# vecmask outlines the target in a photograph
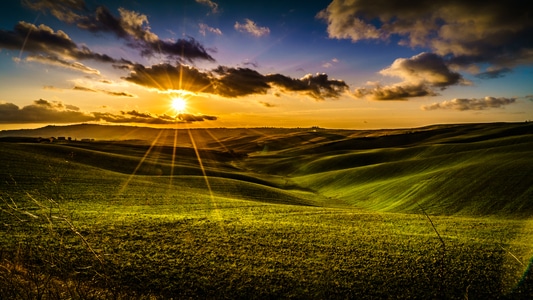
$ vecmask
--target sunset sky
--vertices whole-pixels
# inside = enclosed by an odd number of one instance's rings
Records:
[[[7,0],[0,3],[0,129],[30,128],[79,123],[124,124],[140,126],[195,127],[300,127],[317,126],[329,128],[364,129],[415,127],[433,124],[476,122],[520,122],[533,119],[533,10],[531,1],[514,0],[502,1],[419,0],[409,1],[362,0],[306,1],[239,1],[227,0],[133,1],[63,0]],[[173,99],[183,99],[182,107],[173,107]]]

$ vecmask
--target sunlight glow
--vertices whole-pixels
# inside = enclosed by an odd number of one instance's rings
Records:
[[[186,109],[187,105],[187,101],[184,98],[180,97],[176,97],[171,100],[171,105],[173,109],[177,112],[182,112]]]

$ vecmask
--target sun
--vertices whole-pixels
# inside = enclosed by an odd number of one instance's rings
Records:
[[[171,100],[171,105],[174,110],[178,112],[181,112],[185,110],[187,106],[187,102],[184,98],[180,97],[176,97]]]

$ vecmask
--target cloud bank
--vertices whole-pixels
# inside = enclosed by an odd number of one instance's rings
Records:
[[[97,122],[122,123],[166,124],[187,123],[198,122],[218,119],[214,116],[185,114],[180,114],[174,117],[166,115],[156,115],[148,113],[142,113],[134,110],[130,111],[123,111],[119,114],[115,114],[98,112],[82,112],[78,107],[70,105],[66,105],[58,101],[51,101],[40,99],[35,101],[30,105],[20,108],[16,105],[12,103],[0,103],[0,123],[5,124],[16,123],[14,124],[33,123],[50,123],[54,124],[61,123]]]
[[[512,104],[516,102],[516,98],[509,98],[501,97],[499,98],[491,97],[478,98],[480,99],[474,98],[470,99],[458,98],[451,100],[420,107],[423,110],[437,110],[442,109],[462,111],[473,110],[479,111],[494,108],[502,108],[508,105]]]
[[[348,91],[348,85],[342,80],[329,79],[327,74],[306,75],[298,80],[281,74],[272,74],[264,75],[254,70],[247,68],[237,68],[221,66],[209,71],[200,71],[194,67],[180,64],[175,65],[167,64],[161,64],[148,67],[137,64],[128,76],[123,79],[145,87],[158,89],[162,91],[171,90],[186,90],[197,93],[207,93],[232,98],[253,95],[265,94],[274,87],[278,88],[286,92],[294,92],[306,95],[318,100],[337,98]]]

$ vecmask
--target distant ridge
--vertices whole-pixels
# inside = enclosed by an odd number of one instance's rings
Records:
[[[40,137],[44,138],[53,137],[70,137],[73,139],[120,140],[139,140],[152,141],[162,131],[168,134],[176,129],[169,128],[159,128],[124,125],[77,124],[60,126],[56,125],[48,125],[40,128],[28,129],[0,130],[0,137]],[[222,132],[235,134],[240,135],[249,134],[251,130],[257,133],[264,132],[269,135],[276,133],[282,134],[291,131],[326,131],[331,132],[342,131],[344,136],[348,132],[352,132],[357,133],[364,132],[366,136],[376,136],[400,134],[424,131],[431,131],[439,129],[454,128],[454,131],[460,128],[485,127],[498,127],[525,123],[466,123],[462,124],[439,124],[413,128],[389,129],[375,129],[371,130],[365,129],[338,129],[308,128],[277,128],[267,127],[245,128],[191,128],[190,130],[198,131],[207,130],[217,135]],[[190,129],[180,128],[177,131],[184,131]]]

